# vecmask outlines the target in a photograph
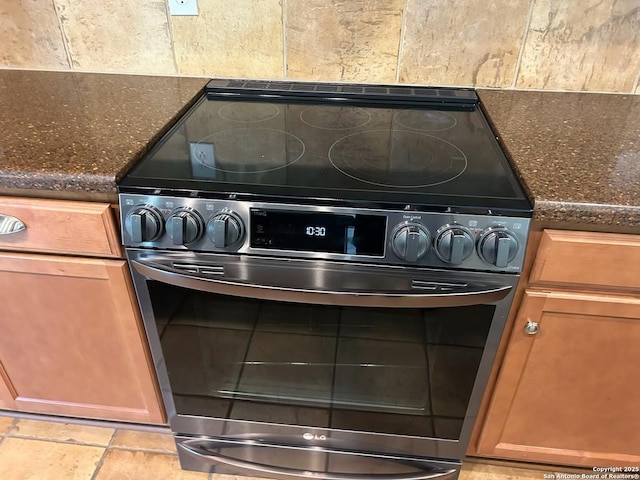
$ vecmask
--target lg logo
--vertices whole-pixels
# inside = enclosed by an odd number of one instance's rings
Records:
[[[319,435],[308,432],[307,432],[303,434],[303,438],[306,440],[319,440],[324,441],[328,438],[324,435]]]

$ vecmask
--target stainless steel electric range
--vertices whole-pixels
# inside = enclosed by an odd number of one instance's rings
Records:
[[[202,96],[119,185],[123,237],[161,390],[183,468],[272,478],[359,479],[456,479],[458,474],[522,267],[532,208],[488,125],[473,89],[211,80]]]

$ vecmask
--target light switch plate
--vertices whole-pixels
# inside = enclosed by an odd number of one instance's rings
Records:
[[[167,0],[168,2],[170,15],[175,16],[198,16],[198,9],[197,0]]]

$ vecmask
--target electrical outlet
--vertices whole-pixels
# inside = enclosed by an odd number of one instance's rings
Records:
[[[214,145],[210,143],[200,142],[190,142],[190,148],[191,160],[201,164],[209,166],[215,169],[215,160]]]
[[[198,16],[198,9],[197,0],[167,0],[168,2],[170,15],[175,16]]]

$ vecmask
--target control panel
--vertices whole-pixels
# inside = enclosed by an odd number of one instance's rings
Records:
[[[192,198],[129,194],[120,194],[120,207],[124,244],[131,247],[263,255],[296,258],[321,258],[362,262],[519,273],[522,267],[530,222],[528,218],[481,215],[471,215],[358,208],[331,207]]]

